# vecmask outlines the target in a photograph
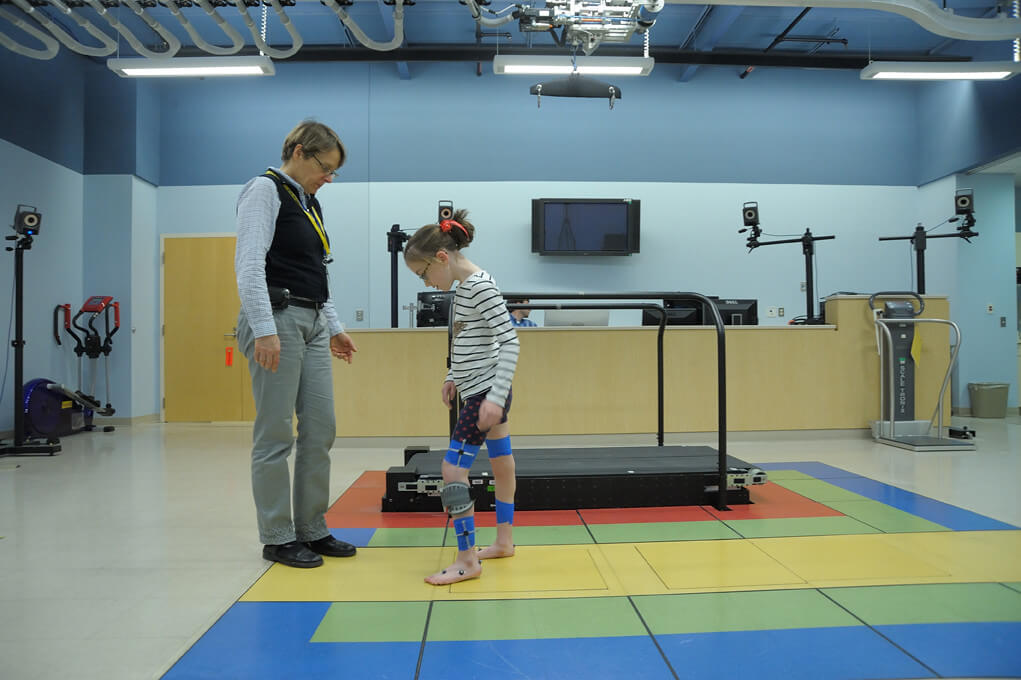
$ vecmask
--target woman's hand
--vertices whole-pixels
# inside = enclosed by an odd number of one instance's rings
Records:
[[[351,338],[347,334],[342,332],[330,337],[330,348],[331,352],[335,357],[343,360],[350,364],[352,361],[353,353],[358,350]]]
[[[279,336],[275,334],[273,335],[259,337],[255,339],[254,350],[254,356],[256,363],[264,369],[272,372],[276,372],[278,368],[280,356],[280,343]]]

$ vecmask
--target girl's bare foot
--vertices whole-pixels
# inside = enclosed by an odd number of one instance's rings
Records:
[[[494,543],[483,549],[479,549],[477,555],[480,560],[508,557],[513,556],[515,552],[515,546],[511,544]]]
[[[448,567],[425,578],[425,582],[435,585],[445,585],[480,577],[482,570],[481,563],[476,559],[471,559],[466,562],[458,560]]]

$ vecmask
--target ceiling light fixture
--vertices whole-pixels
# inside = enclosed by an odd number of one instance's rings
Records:
[[[173,57],[161,59],[135,58],[115,58],[107,60],[107,67],[122,77],[196,77],[255,76],[274,75],[275,69],[272,60],[265,56],[229,56],[225,57]]]
[[[871,63],[860,72],[860,79],[883,80],[1005,80],[1011,78],[1021,72],[1021,63],[1010,61],[972,62],[887,62],[877,61]]]
[[[495,55],[493,62],[493,70],[495,74],[566,75],[576,73],[584,75],[643,76],[650,73],[654,65],[654,59],[650,57],[595,57],[581,56],[574,58],[568,56],[517,55]]]

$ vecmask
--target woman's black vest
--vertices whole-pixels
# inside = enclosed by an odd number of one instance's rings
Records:
[[[325,303],[329,296],[326,263],[326,255],[322,241],[314,226],[295,198],[299,194],[293,187],[285,188],[285,180],[271,173],[265,173],[276,185],[280,201],[280,209],[277,217],[272,244],[266,256],[266,280],[268,285],[290,289],[291,295]],[[321,208],[314,196],[306,196],[310,210],[321,218]]]

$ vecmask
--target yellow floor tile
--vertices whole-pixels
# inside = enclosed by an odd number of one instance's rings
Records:
[[[870,535],[851,535],[755,539],[750,541],[777,561],[808,582],[819,585],[842,581],[854,581],[860,583],[889,582],[912,582],[912,579],[951,576],[948,570],[912,551],[899,548],[895,541],[887,541],[888,536],[874,534]]]
[[[751,541],[740,540],[717,540],[638,544],[638,550],[666,586],[670,590],[718,588],[804,584],[804,580],[754,546]]]
[[[933,534],[921,533],[883,536],[887,541],[894,543],[897,547],[946,570],[953,579],[959,581],[1012,581],[1021,578],[1021,531],[971,531]]]
[[[602,575],[589,546],[517,546],[514,558],[494,560],[483,562],[483,578],[452,584],[449,589],[451,593],[462,594],[470,593],[492,595],[500,593],[514,593],[520,597],[523,593],[597,591],[601,595],[607,595],[609,586]]]

